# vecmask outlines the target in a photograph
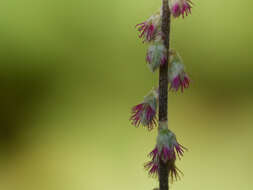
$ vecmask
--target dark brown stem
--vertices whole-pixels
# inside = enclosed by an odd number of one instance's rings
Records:
[[[168,0],[163,0],[162,13],[162,31],[164,42],[164,44],[167,50],[167,60],[165,64],[161,66],[160,65],[159,78],[159,121],[167,121],[167,114],[168,94],[168,74],[169,56],[170,42],[169,44],[170,38],[170,12],[168,4]],[[159,178],[159,190],[168,190],[169,188],[168,182],[169,172],[168,167],[168,163],[163,163],[162,159],[159,162],[159,172],[158,170]]]

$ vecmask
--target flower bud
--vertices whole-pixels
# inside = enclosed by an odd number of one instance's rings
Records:
[[[146,57],[146,60],[148,64],[149,69],[153,72],[158,68],[161,66],[159,65],[163,65],[165,64],[167,60],[166,55],[166,50],[165,46],[161,43],[157,43],[153,45],[151,45],[149,46]]]
[[[190,79],[186,73],[183,65],[182,60],[178,53],[174,51],[172,51],[170,57],[170,63],[171,65],[168,72],[168,78],[170,85],[170,90],[178,91],[180,87],[182,92],[184,91],[184,88],[188,88],[190,83]]]

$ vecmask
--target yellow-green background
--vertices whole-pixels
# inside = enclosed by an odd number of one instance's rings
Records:
[[[149,132],[142,128],[135,129],[129,123],[130,108],[141,101],[143,96],[157,83],[158,76],[150,73],[145,62],[145,51],[147,47],[138,39],[134,25],[143,21],[159,8],[160,0],[130,0],[126,1],[114,0],[101,1],[89,0],[5,0],[0,2],[0,151],[0,190],[148,190],[158,186],[156,180],[148,177],[142,165],[148,160],[146,156],[155,144],[156,130]],[[169,94],[169,126],[177,135],[179,141],[190,149],[178,165],[185,175],[182,180],[173,184],[171,188],[177,190],[219,190],[235,190],[239,189],[248,190],[253,189],[252,139],[253,105],[252,70],[253,48],[252,1],[196,0],[192,15],[184,19],[173,19],[171,38],[171,45],[181,53],[192,80],[191,87],[182,94]]]

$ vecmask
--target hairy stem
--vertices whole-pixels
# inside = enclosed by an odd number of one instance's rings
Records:
[[[162,31],[164,42],[164,44],[167,50],[167,60],[165,64],[161,66],[160,65],[159,78],[159,120],[160,122],[165,121],[167,121],[167,117],[168,91],[168,72],[169,60],[169,56],[170,42],[169,44],[170,38],[170,12],[168,2],[168,0],[163,0],[162,11]],[[162,159],[159,162],[159,172],[158,170],[159,178],[159,190],[167,190],[169,189],[168,180],[169,174],[168,167],[168,163],[163,163]]]

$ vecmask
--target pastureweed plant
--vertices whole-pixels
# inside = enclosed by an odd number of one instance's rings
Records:
[[[143,165],[150,176],[158,177],[159,181],[159,190],[168,190],[169,188],[168,182],[171,181],[179,179],[182,172],[176,167],[176,161],[181,159],[187,148],[182,145],[178,142],[175,134],[168,127],[167,112],[168,108],[168,92],[184,92],[184,90],[190,86],[190,80],[189,76],[186,72],[184,64],[182,59],[178,52],[170,47],[170,35],[171,15],[175,18],[188,16],[191,12],[193,3],[189,0],[162,0],[162,8],[145,21],[136,25],[139,35],[143,42],[144,43],[148,44],[146,59],[147,65],[152,73],[159,71],[159,86],[152,89],[139,104],[133,107],[132,110],[130,119],[132,124],[137,127],[142,126],[150,131],[157,127],[158,129],[158,134],[154,148],[147,156],[151,159]]]

